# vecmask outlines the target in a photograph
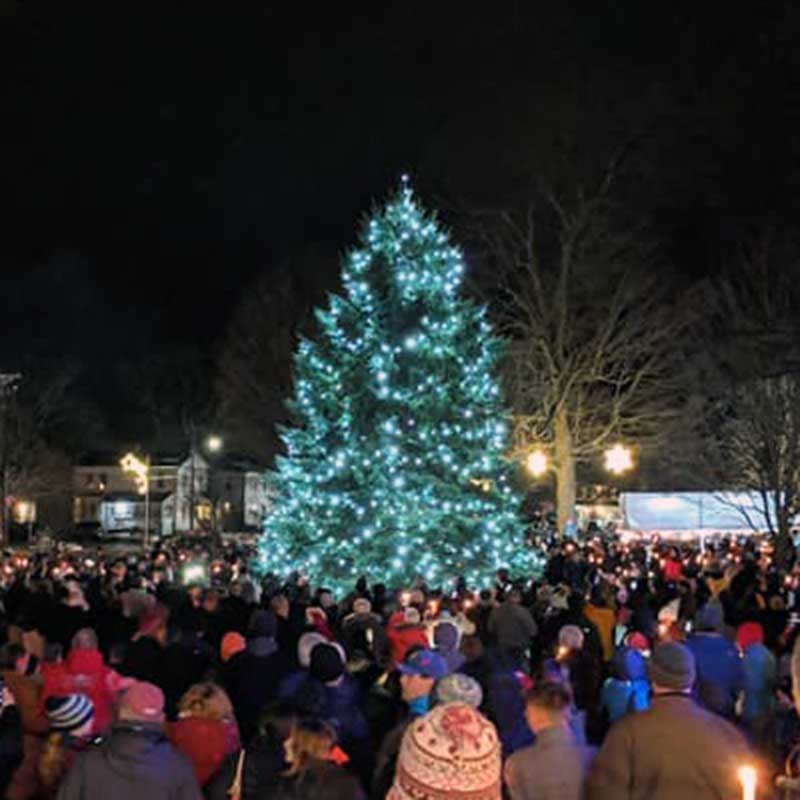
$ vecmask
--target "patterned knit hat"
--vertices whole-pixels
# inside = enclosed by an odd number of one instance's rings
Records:
[[[66,732],[76,730],[91,720],[94,715],[94,706],[92,702],[87,696],[80,694],[71,694],[62,696],[50,696],[45,703],[45,712],[52,730]]]
[[[436,707],[426,715],[412,722],[404,735],[398,760],[395,780],[386,800],[501,800],[501,752],[495,726],[474,709],[463,703],[449,703]]]

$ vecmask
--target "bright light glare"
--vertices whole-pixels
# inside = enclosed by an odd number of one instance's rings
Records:
[[[742,800],[755,800],[756,796],[756,791],[757,777],[755,768],[750,765],[743,765],[738,770],[738,777],[742,787]]]
[[[608,471],[616,475],[621,475],[633,468],[633,457],[630,449],[620,444],[619,443],[605,452],[605,466]]]
[[[207,440],[207,449],[213,453],[218,452],[222,449],[223,442],[221,437],[216,435],[210,435]]]
[[[526,464],[527,469],[530,474],[535,477],[540,477],[546,473],[548,468],[548,460],[546,454],[540,450],[535,450],[529,454]]]

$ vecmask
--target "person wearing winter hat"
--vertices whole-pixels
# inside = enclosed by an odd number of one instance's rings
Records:
[[[71,694],[59,696],[51,696],[45,701],[44,708],[50,727],[50,731],[38,760],[37,769],[41,796],[47,798],[55,798],[61,781],[71,767],[77,757],[88,745],[91,740],[95,709],[90,698],[82,694]]]
[[[120,668],[120,673],[137,680],[163,685],[165,681],[164,674],[164,654],[167,643],[167,624],[169,613],[165,606],[158,604],[151,611],[147,611],[139,618],[138,629],[126,651],[124,662]]]
[[[741,713],[741,721],[751,740],[756,746],[766,744],[769,731],[769,726],[775,710],[775,690],[777,679],[777,667],[775,657],[764,644],[764,630],[759,622],[745,622],[738,627],[736,639],[742,658],[743,693]]]
[[[289,673],[282,678],[278,686],[277,695],[278,699],[286,699],[295,694],[298,690],[309,678],[309,668],[313,649],[319,644],[327,644],[328,640],[325,636],[315,631],[310,631],[301,635],[298,641],[296,658],[297,664]]]
[[[429,643],[425,627],[421,622],[421,616],[417,607],[409,606],[409,607],[395,611],[390,618],[386,629],[386,633],[390,650],[391,665],[396,666],[403,662],[408,652],[414,647],[427,648]]]
[[[397,770],[386,800],[455,800],[462,797],[471,800],[501,800],[501,749],[495,726],[471,706],[461,703],[450,703],[438,706],[409,726],[404,735],[397,763]]]
[[[643,656],[639,651],[630,647],[624,647],[617,650],[612,660],[612,675],[605,680],[601,694],[601,705],[610,723],[614,723],[627,713],[642,711],[649,707],[650,686],[647,677],[647,666]]]
[[[506,762],[504,774],[505,782],[512,800],[580,800],[585,776],[593,751],[577,742],[570,724],[572,697],[566,686],[556,682],[545,682],[528,691],[525,701],[525,716],[528,725],[536,737],[534,744],[516,751]]]
[[[326,642],[317,644],[311,651],[309,670],[310,676],[324,685],[336,685],[341,682],[345,672],[345,665],[341,650],[335,646]]]
[[[372,782],[372,796],[385,797],[391,785],[403,736],[407,728],[412,722],[425,714],[430,708],[432,695],[435,683],[448,675],[447,664],[439,654],[429,648],[420,648],[411,652],[399,667],[401,692],[405,713],[397,724],[385,737],[380,747]]]
[[[448,670],[452,673],[457,672],[463,665],[465,660],[458,648],[460,636],[458,627],[455,623],[447,620],[444,620],[437,623],[433,630],[433,635],[434,649],[447,662]]]
[[[144,797],[150,800],[201,800],[202,796],[192,764],[184,755],[175,750],[166,738],[163,728],[164,712],[164,695],[158,687],[144,682],[136,682],[122,695],[118,722],[113,726],[110,736],[99,746],[89,748],[80,754],[63,780],[58,796],[60,800],[79,800],[83,798],[113,798],[117,800],[133,800]]]
[[[239,751],[241,744],[232,705],[224,689],[212,683],[194,684],[183,696],[178,705],[178,720],[166,724],[167,736],[173,745],[191,760],[199,783],[204,787],[218,770],[226,756]]]
[[[688,640],[686,644],[693,654],[697,668],[697,696],[701,704],[710,710],[729,719],[733,719],[737,697],[743,686],[742,662],[735,644],[723,635],[724,621],[722,605],[717,601],[710,601],[698,611],[695,620],[697,630]]]
[[[641,653],[645,658],[649,658],[651,651],[650,642],[644,634],[638,631],[629,633],[625,640],[625,646]]]
[[[293,653],[281,650],[276,640],[278,625],[275,614],[271,610],[259,609],[252,614],[248,623],[246,649],[235,656],[225,676],[225,688],[234,706],[243,742],[248,742],[257,731],[258,720],[264,708],[273,700],[277,698],[280,684],[295,669]]]
[[[220,657],[223,663],[227,662],[236,654],[246,649],[246,639],[239,633],[234,631],[230,631],[223,636],[220,645]]]
[[[98,647],[98,639],[94,630],[87,628],[80,630],[73,636],[69,652],[64,660],[49,664],[43,665],[41,701],[45,702],[50,696],[61,696],[79,693],[86,694],[92,701],[94,708],[94,725],[93,732],[99,734],[105,733],[111,727],[118,693],[131,685],[134,679],[124,677],[108,666]]]
[[[740,791],[736,769],[751,758],[747,746],[740,732],[727,721],[697,705],[691,695],[696,673],[695,660],[689,648],[679,643],[659,644],[653,651],[650,668],[653,695],[650,710],[624,716],[611,729],[591,768],[586,789],[587,800],[671,800],[676,797],[690,797],[694,800],[715,800],[720,797],[737,797]]]

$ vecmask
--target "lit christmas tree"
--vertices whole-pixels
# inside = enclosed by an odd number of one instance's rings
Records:
[[[347,589],[363,573],[394,588],[421,577],[432,586],[445,585],[460,574],[473,586],[487,584],[496,569],[506,566],[519,572],[531,570],[532,562],[518,514],[520,499],[508,484],[509,465],[503,457],[508,429],[496,369],[502,343],[492,335],[484,310],[458,294],[464,271],[462,256],[435,219],[418,205],[405,179],[401,189],[366,225],[358,248],[346,257],[343,272],[344,297],[332,296],[327,310],[317,312],[321,331],[317,341],[301,341],[295,362],[295,397],[290,405],[297,426],[282,432],[287,455],[278,460],[275,506],[267,520],[260,550],[260,568],[281,575],[299,569],[316,583]]]

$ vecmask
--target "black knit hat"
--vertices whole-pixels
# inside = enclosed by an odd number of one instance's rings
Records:
[[[694,656],[688,648],[678,642],[668,642],[659,645],[654,649],[650,665],[650,677],[651,683],[663,689],[667,689],[679,692],[689,692],[694,685],[696,674],[696,669]]]
[[[344,674],[345,665],[339,650],[333,645],[325,643],[319,643],[312,648],[309,669],[311,676],[323,683],[328,683],[336,680]]]

